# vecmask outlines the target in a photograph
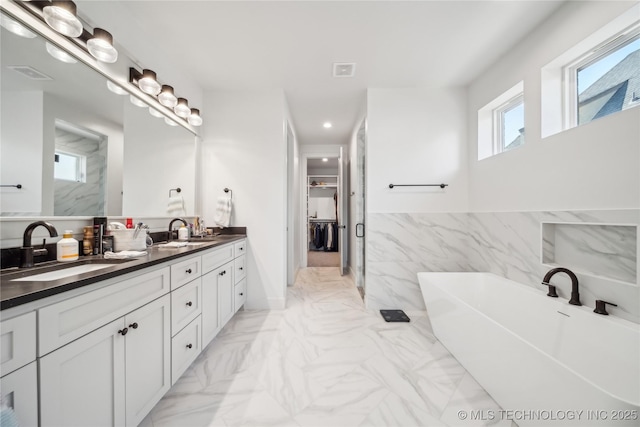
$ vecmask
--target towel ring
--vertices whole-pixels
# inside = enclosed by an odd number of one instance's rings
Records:
[[[175,192],[179,193],[181,192],[181,188],[177,187],[179,188],[171,189],[169,191],[169,197],[171,197],[171,192],[173,191],[177,191]]]
[[[224,188],[223,191],[226,193],[231,193],[230,195],[230,199],[232,199],[232,190],[228,188]]]

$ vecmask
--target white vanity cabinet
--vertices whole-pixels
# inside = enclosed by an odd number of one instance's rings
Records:
[[[246,274],[245,258],[246,246],[246,239],[241,241],[218,248],[202,256],[203,275],[202,280],[202,295],[203,299],[202,320],[202,340],[204,347],[211,341],[239,308],[234,298],[236,281],[238,277],[244,278]]]
[[[38,409],[36,351],[36,313],[33,311],[11,319],[3,320],[0,324],[0,391],[2,395],[2,402],[14,411],[18,423],[23,426],[35,426],[38,422]]]
[[[155,300],[40,358],[40,388],[41,426],[79,425],[104,426],[122,425],[136,426],[170,388],[170,296],[166,295]]]
[[[171,331],[170,268],[143,270],[140,274],[80,295],[38,309],[40,389],[41,426],[80,425],[137,425],[170,388],[170,349]]]

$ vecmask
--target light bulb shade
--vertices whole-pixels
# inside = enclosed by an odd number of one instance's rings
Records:
[[[158,96],[158,101],[163,105],[167,107],[172,108],[176,106],[178,102],[177,98],[174,94],[174,90],[172,86],[167,85],[163,85],[160,93]]]
[[[174,121],[170,119],[167,117],[166,116],[164,120],[167,125],[172,126],[178,126],[178,124]]]
[[[161,118],[166,117],[161,112],[157,110],[152,107],[149,107],[149,113],[153,116],[159,118]]]
[[[142,77],[138,81],[138,87],[144,92],[151,95],[155,96],[159,94],[161,89],[161,85],[157,82],[156,77],[156,73],[151,70],[144,69],[142,73]]]
[[[16,21],[10,18],[4,14],[0,14],[0,25],[9,31],[19,36],[27,38],[33,38],[37,37],[37,35]]]
[[[107,83],[107,88],[112,92],[118,95],[126,95],[129,93],[120,86],[114,83],[109,80],[107,80],[106,85]]]
[[[77,63],[77,60],[72,56],[63,50],[54,45],[47,41],[45,46],[48,53],[53,57],[58,60],[62,62],[73,64],[73,63]]]
[[[174,110],[175,114],[182,118],[186,118],[191,114],[191,110],[188,106],[188,101],[184,98],[178,98],[177,103],[177,104],[174,108]]]
[[[83,31],[83,27],[80,21],[76,16],[76,4],[72,1],[52,1],[51,5],[43,7],[43,13],[45,21],[51,28],[64,35],[70,37],[79,37]]]
[[[134,95],[130,95],[130,102],[134,105],[138,107],[144,108],[149,106],[146,103],[135,96]]]
[[[100,28],[94,28],[93,37],[87,41],[87,47],[91,55],[101,62],[110,63],[116,62],[119,54],[113,45],[113,37],[109,32]]]
[[[203,122],[198,109],[194,108],[191,108],[190,113],[190,114],[187,119],[189,124],[193,126],[201,126]]]

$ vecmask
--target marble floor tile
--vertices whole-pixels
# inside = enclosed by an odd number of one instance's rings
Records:
[[[367,310],[353,281],[348,277],[340,277],[337,267],[301,269],[294,286],[288,287],[286,309],[270,311],[241,311],[236,314],[143,421],[141,427],[278,426],[462,426],[483,424],[464,422],[457,418],[457,411],[493,410],[499,407],[435,338],[426,311],[406,311],[412,321],[408,323],[386,323],[378,312]]]

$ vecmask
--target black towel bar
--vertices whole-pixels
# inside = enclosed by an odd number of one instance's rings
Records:
[[[444,189],[444,188],[448,186],[448,184],[440,183],[442,184],[389,184],[389,188],[392,189],[395,187],[408,186],[422,186],[439,187]]]

